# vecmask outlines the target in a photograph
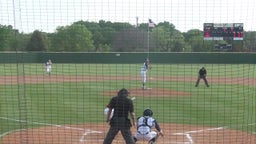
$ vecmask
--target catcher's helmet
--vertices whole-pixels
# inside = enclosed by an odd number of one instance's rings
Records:
[[[143,113],[143,116],[151,116],[149,117],[153,116],[153,111],[150,109],[145,109]]]
[[[127,89],[123,88],[120,90],[119,89],[118,96],[128,96],[129,92]]]

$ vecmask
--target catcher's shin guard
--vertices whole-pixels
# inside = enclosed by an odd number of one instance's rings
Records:
[[[154,144],[156,141],[157,137],[156,137],[152,139],[151,139],[148,144]]]
[[[137,138],[133,137],[135,144],[137,142]]]

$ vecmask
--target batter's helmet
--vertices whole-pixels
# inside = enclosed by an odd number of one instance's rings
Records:
[[[129,92],[127,89],[123,88],[120,90],[119,89],[118,96],[128,96]]]
[[[149,117],[153,116],[153,111],[150,109],[145,109],[143,113],[143,116],[151,116]]]

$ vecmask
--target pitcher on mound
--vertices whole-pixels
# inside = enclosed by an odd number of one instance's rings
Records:
[[[148,58],[146,58],[144,63],[143,64],[142,68],[141,69],[142,84],[142,89],[146,89],[146,86],[145,86],[147,79],[147,71],[151,69],[151,68],[150,64],[149,66],[150,62]]]

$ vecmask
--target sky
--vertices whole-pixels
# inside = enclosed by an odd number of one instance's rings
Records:
[[[38,30],[51,33],[55,31],[58,26],[65,26],[70,25],[74,22],[82,20],[84,21],[97,22],[100,20],[115,22],[127,22],[133,25],[137,25],[136,16],[138,19],[138,24],[143,23],[147,23],[148,19],[152,19],[153,22],[157,24],[166,21],[174,24],[176,29],[182,32],[186,32],[192,29],[198,29],[203,30],[203,23],[244,23],[244,31],[256,31],[256,9],[255,11],[256,4],[255,0],[0,0],[0,25],[12,25],[13,27],[21,32],[28,33]]]

